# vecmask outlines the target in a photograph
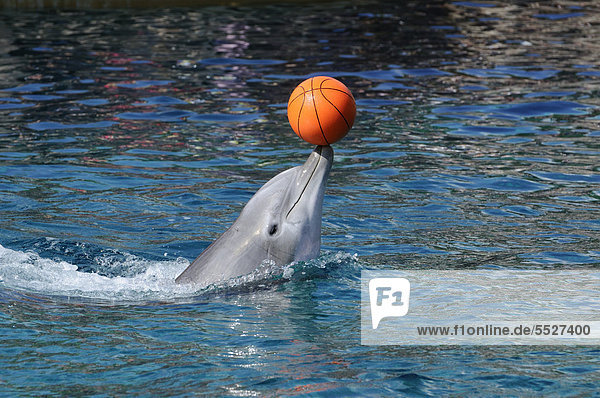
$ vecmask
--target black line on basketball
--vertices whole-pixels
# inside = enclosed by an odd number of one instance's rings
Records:
[[[349,129],[351,127],[349,123],[342,112],[339,110],[337,106],[330,101],[325,95],[323,91],[323,88],[320,87],[321,93],[324,99],[328,101],[338,112],[345,122]],[[343,92],[344,91],[338,90],[335,91],[339,91]]]
[[[309,92],[304,89],[304,87],[300,85],[297,87],[302,88],[303,92],[299,94],[295,97],[294,98],[289,100],[288,102],[288,106],[298,98],[307,92]],[[313,91],[311,90],[310,90],[308,91]]]
[[[297,132],[300,137],[300,138],[304,139],[300,131],[300,119],[301,113],[303,109],[305,102],[305,96],[302,101],[302,104],[298,113],[297,124]],[[302,95],[305,95],[305,91],[304,87],[301,86],[301,87],[303,91]]]
[[[313,94],[313,104],[318,123],[323,137],[328,146],[329,144],[329,143],[324,133],[318,114],[316,103],[314,100],[314,92]],[[311,91],[314,91],[313,82],[314,78],[311,78]]]
[[[335,88],[327,87],[322,87],[321,90],[330,90],[339,92],[344,94],[349,97],[353,100],[354,100],[353,96],[347,92],[343,90]]]
[[[320,87],[321,90],[330,90],[337,91],[346,95],[352,99],[354,100],[354,99],[351,94],[343,90],[331,87]],[[303,93],[298,94],[296,97],[292,98],[288,101],[288,106],[302,95],[313,91],[313,89],[308,90],[304,89],[304,87],[299,85],[298,87],[303,89]],[[330,78],[323,80],[321,83],[321,85],[325,82],[329,80],[334,80],[331,78]]]

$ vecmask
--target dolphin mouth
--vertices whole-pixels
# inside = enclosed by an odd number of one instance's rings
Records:
[[[287,219],[301,200],[309,194],[313,197],[316,192],[317,196],[315,199],[321,198],[324,192],[324,188],[333,162],[333,149],[328,145],[320,145],[315,148],[306,161],[298,170],[298,175],[293,184],[295,185],[291,188],[292,198],[296,198],[286,215]]]

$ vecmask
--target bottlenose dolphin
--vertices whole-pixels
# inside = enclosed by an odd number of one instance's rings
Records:
[[[281,266],[297,261],[309,260],[318,256],[320,251],[322,206],[326,182],[333,162],[333,149],[328,145],[316,147],[303,165],[291,168],[278,174],[261,187],[248,202],[233,225],[200,254],[176,279],[176,283],[194,283],[206,286],[251,273],[267,260]]]

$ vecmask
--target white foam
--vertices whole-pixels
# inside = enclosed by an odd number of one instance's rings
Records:
[[[0,245],[0,283],[6,287],[30,292],[67,297],[75,297],[122,302],[130,301],[168,300],[192,296],[198,291],[198,287],[174,284],[175,277],[189,265],[189,261],[182,258],[169,261],[154,261],[144,260],[132,255],[127,255],[121,264],[116,264],[126,269],[132,267],[146,269],[139,274],[129,277],[120,276],[108,277],[94,273],[78,271],[78,266],[64,261],[58,261],[40,257],[37,253],[29,251],[25,252],[8,249]]]
[[[286,281],[317,277],[327,270],[346,262],[352,263],[358,261],[356,255],[350,255],[342,252],[326,254],[318,259],[307,262],[292,263],[284,267],[278,266],[266,260],[253,273],[209,286],[186,284],[175,284],[175,278],[190,264],[187,259],[179,258],[175,260],[155,261],[149,260],[127,253],[121,253],[117,256],[111,255],[95,257],[95,263],[101,267],[119,271],[113,276],[107,276],[92,272],[82,272],[77,265],[68,262],[44,258],[32,251],[19,251],[6,248],[0,245],[0,286],[8,288],[32,293],[69,298],[90,299],[103,302],[118,303],[158,301],[180,301],[199,296],[210,291],[249,285],[261,286],[265,283],[280,280]],[[119,273],[129,275],[120,277]]]

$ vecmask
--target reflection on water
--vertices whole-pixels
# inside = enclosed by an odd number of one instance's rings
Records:
[[[1,357],[14,390],[39,389],[57,376],[51,363],[68,364],[71,374],[108,380],[98,391],[132,394],[152,383],[154,393],[260,395],[273,391],[281,395],[321,391],[334,395],[407,393],[427,395],[479,392],[544,395],[591,391],[590,373],[597,369],[597,350],[460,349],[359,347],[357,332],[359,268],[592,267],[600,264],[599,82],[597,47],[599,8],[595,2],[368,2],[177,9],[0,12],[0,255],[2,331],[13,336],[7,346],[35,367],[40,377],[27,385],[17,383],[30,369],[15,363],[12,354]],[[55,294],[107,290],[151,301],[172,300],[172,291],[164,298],[162,266],[167,274],[193,258],[229,225],[255,190],[279,171],[301,163],[312,148],[298,139],[287,124],[285,109],[289,93],[305,77],[325,73],[344,81],[357,98],[358,114],[354,129],[335,146],[336,156],[324,204],[323,246],[328,255],[298,271],[307,275],[259,292],[227,295],[198,302],[116,307],[66,303],[42,296],[56,283]],[[47,392],[65,395],[81,390],[81,385],[66,382]],[[74,346],[73,327],[86,337]],[[70,350],[75,360],[51,350]],[[34,341],[42,347],[36,353],[28,348]],[[86,350],[92,350],[95,363],[89,363]]]

